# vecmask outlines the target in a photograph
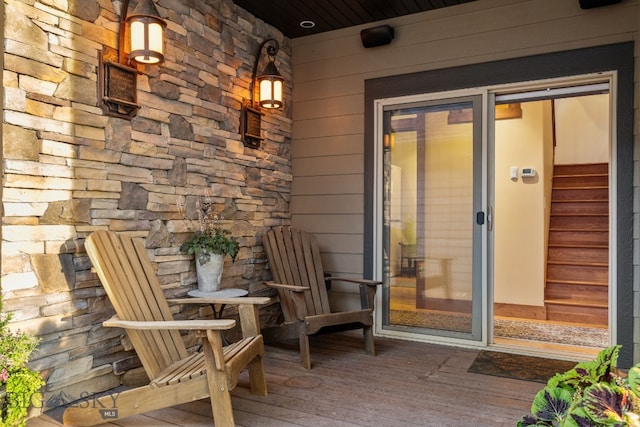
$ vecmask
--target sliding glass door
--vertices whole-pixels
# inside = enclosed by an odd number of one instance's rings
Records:
[[[591,347],[604,347],[609,341],[607,330],[609,315],[609,177],[610,140],[608,83],[569,85],[560,83],[555,87],[507,92],[494,89],[443,99],[398,98],[379,101],[379,176],[382,199],[381,234],[383,289],[381,323],[382,333],[419,339],[517,347],[563,345],[563,351],[584,352],[582,341],[565,339],[566,331],[552,324],[558,322],[594,328],[602,340],[590,339]],[[546,332],[534,340],[532,330],[537,328]],[[558,330],[558,340],[549,332]]]

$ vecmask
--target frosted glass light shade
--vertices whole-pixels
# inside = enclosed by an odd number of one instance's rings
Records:
[[[271,77],[272,78],[267,78],[260,81],[260,105],[265,108],[280,108],[283,104],[283,80]]]
[[[165,25],[164,21],[151,17],[146,17],[136,16],[130,19],[130,27],[131,45],[130,58],[138,63],[155,64],[164,61],[164,52],[163,48],[164,42],[164,29]]]

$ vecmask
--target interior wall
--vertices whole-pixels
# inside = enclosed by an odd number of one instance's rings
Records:
[[[544,108],[550,101],[522,102],[522,118],[495,121],[495,200],[494,223],[494,303],[500,303],[535,306],[544,306],[544,286],[546,263],[546,219],[548,215],[548,208],[546,204],[546,186],[548,170],[545,146],[551,146],[551,142],[544,130],[549,128],[544,124],[551,122],[550,108]],[[522,168],[535,168],[536,176],[532,178],[521,177]],[[518,178],[511,178],[511,167],[518,168]]]
[[[599,94],[581,97],[565,98],[555,100],[556,130],[557,145],[555,155],[555,164],[608,163],[610,156],[609,152],[610,130],[610,98],[608,94]]]

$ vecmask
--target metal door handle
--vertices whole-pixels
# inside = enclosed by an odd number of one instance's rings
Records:
[[[489,207],[488,205],[486,214],[485,216],[485,212],[481,211],[477,212],[476,215],[476,224],[481,225],[485,224],[485,219],[486,217],[486,221],[488,229],[488,230],[492,230],[493,224],[493,209],[490,205]]]

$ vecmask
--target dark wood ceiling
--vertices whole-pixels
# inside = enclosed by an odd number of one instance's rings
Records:
[[[342,28],[375,22],[391,18],[470,2],[475,0],[234,0],[234,3],[252,14],[277,28],[290,38],[295,38]],[[299,24],[303,21],[312,21],[316,25],[312,28],[304,28]]]

